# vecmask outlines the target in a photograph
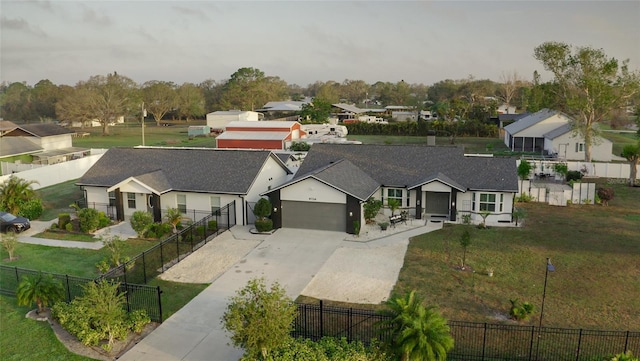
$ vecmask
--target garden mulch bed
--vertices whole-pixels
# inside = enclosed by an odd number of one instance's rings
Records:
[[[107,352],[98,346],[85,346],[73,335],[68,332],[57,322],[52,318],[48,309],[44,312],[38,315],[34,309],[25,316],[38,321],[47,321],[50,325],[59,341],[71,352],[83,356],[98,360],[109,361],[116,360],[139,342],[156,328],[160,325],[157,323],[149,323],[140,334],[130,333],[128,337],[124,340],[116,340],[114,344],[111,352]]]

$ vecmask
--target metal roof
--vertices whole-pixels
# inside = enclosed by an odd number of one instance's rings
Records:
[[[232,121],[226,125],[226,128],[280,128],[290,130],[295,124],[299,123],[295,121]]]
[[[35,124],[28,124],[20,125],[18,128],[23,130],[37,137],[42,137],[58,135],[65,134],[73,134],[74,132],[64,127],[60,126],[56,124],[46,123],[37,123]]]
[[[545,108],[535,113],[531,114],[519,119],[513,123],[506,126],[504,128],[509,134],[514,135],[521,131],[530,127],[559,113],[558,111],[547,109]]]
[[[338,103],[336,104],[332,104],[332,106],[342,109],[346,111],[358,114],[363,113],[366,111],[363,109],[361,109],[353,105],[342,103]]]
[[[32,141],[28,139],[30,137],[0,137],[0,157],[16,156],[18,155],[34,153],[44,149]]]
[[[218,140],[285,140],[289,136],[290,132],[266,131],[226,131],[215,138]]]

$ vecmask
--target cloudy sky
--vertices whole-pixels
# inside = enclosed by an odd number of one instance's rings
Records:
[[[640,1],[383,1],[149,1],[138,0],[118,1],[28,1],[0,0],[1,30],[0,81],[26,81],[30,86],[45,78],[57,84],[74,84],[91,76],[116,71],[140,83],[151,80],[198,83],[208,79],[223,81],[241,67],[256,67],[269,76],[277,76],[289,83],[305,86],[316,81],[364,80],[369,83],[380,81],[432,84],[443,79],[486,78],[499,81],[503,73],[517,71],[520,76],[529,79],[534,70],[542,71],[542,67],[533,57],[533,49],[544,41],[558,41],[604,49],[609,56],[631,60],[632,69],[640,69]]]

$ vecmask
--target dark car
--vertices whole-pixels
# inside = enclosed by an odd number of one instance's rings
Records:
[[[26,230],[30,228],[30,222],[27,218],[14,216],[13,214],[4,212],[0,212],[0,232],[13,232],[18,233]]]

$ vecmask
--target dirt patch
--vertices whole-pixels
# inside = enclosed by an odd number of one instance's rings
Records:
[[[51,317],[49,308],[39,314],[34,309],[25,316],[38,321],[45,321],[49,323],[59,341],[71,352],[83,356],[98,360],[109,361],[116,360],[160,325],[153,322],[145,326],[144,330],[140,334],[132,333],[124,340],[116,340],[110,353],[97,346],[85,346],[73,335],[68,332],[57,322]]]

